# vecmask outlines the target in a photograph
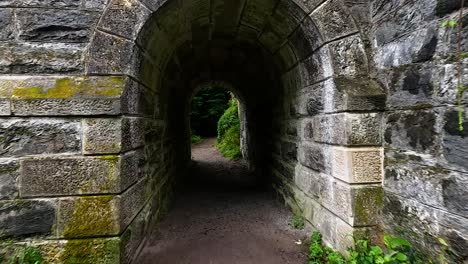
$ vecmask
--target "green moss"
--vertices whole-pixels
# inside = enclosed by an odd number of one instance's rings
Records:
[[[125,79],[122,77],[102,77],[98,78],[82,77],[76,77],[72,78],[60,78],[55,80],[55,84],[53,87],[35,86],[29,86],[22,84],[12,90],[12,97],[23,99],[30,99],[49,98],[62,99],[80,96],[114,97],[121,94],[125,85]]]
[[[374,188],[364,188],[355,190],[354,201],[355,207],[354,211],[357,221],[368,224],[372,221],[375,216],[376,218],[376,213],[383,205],[383,189],[379,187]]]
[[[120,239],[116,238],[107,239],[106,237],[101,239],[93,239],[73,240],[69,240],[66,244],[63,252],[60,257],[61,261],[65,264],[107,264],[107,263],[111,264],[120,263]]]
[[[80,198],[72,203],[73,211],[64,228],[63,233],[63,237],[71,237],[73,238],[90,236],[95,235],[110,235],[118,232],[118,224],[115,215],[115,211],[114,196],[110,195],[105,196],[89,197]]]

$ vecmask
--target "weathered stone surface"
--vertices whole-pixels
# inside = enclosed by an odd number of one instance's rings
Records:
[[[104,9],[104,8],[108,2],[108,0],[84,0],[83,5],[83,7],[92,10],[100,10]]]
[[[75,198],[64,198],[59,200],[59,212],[57,226],[58,237],[72,238],[89,237],[99,235],[116,235],[120,232],[119,219],[119,208],[118,204],[119,200],[118,196],[106,195],[102,196],[95,196]]]
[[[297,67],[299,68],[300,72],[301,83],[304,87],[320,82],[333,75],[333,71],[331,67],[331,63],[330,56],[328,49],[322,48],[300,63]]]
[[[83,71],[82,55],[85,45],[81,44],[69,43],[67,44],[59,43],[0,43],[0,54],[3,54],[0,58],[0,73],[5,74],[41,73],[77,73]]]
[[[125,263],[120,261],[121,257],[122,239],[121,237],[111,237],[109,238],[95,238],[83,239],[61,240],[56,240],[30,241],[31,245],[40,250],[45,263],[64,263],[68,262],[83,263],[100,263],[104,264]]]
[[[352,18],[348,13],[344,11],[342,4],[337,0],[333,0],[326,2],[314,11],[311,15],[312,18],[322,34],[325,41],[330,41],[350,34],[357,31],[355,24]]]
[[[435,91],[434,81],[432,79],[435,74],[435,71],[433,67],[424,65],[415,65],[392,71],[386,79],[385,77],[386,84],[388,88],[387,107],[392,108],[406,108],[413,109],[425,107],[431,107],[432,103],[432,96]]]
[[[146,158],[142,149],[138,149],[138,150],[125,153],[121,158],[121,190],[125,190],[132,184],[141,179],[147,174],[144,173],[149,172],[149,169],[145,168]],[[148,163],[151,168],[155,167],[155,164]],[[151,173],[150,176],[154,176]]]
[[[0,161],[0,200],[5,199],[13,199],[17,197],[19,192],[18,191],[18,185],[17,181],[20,174],[19,170],[20,166],[19,161],[14,159],[5,159],[1,158]]]
[[[133,149],[138,148],[144,145],[145,130],[145,122],[143,118],[133,117],[126,117],[122,119],[122,149],[125,151]]]
[[[316,171],[324,171],[325,169],[324,145],[308,143],[306,144],[302,144],[300,148],[299,149],[299,160],[303,165]]]
[[[351,36],[329,44],[329,49],[331,54],[333,68],[336,75],[341,76],[358,78],[358,76],[366,74],[368,71],[368,59],[365,50],[364,44],[360,37],[355,35],[356,36]]]
[[[81,149],[81,125],[79,121],[74,119],[53,119],[49,118],[27,119],[12,118],[8,119],[0,119],[0,156],[6,157],[36,154],[67,153],[78,153]]]
[[[423,153],[432,152],[437,145],[436,119],[436,115],[431,110],[413,111],[399,111],[386,115],[386,125],[384,137],[385,143],[398,148],[406,150],[415,150]]]
[[[379,145],[381,142],[381,133],[380,131],[381,115],[377,113],[363,114],[351,114],[347,113],[345,114],[322,115],[314,117],[313,127],[312,125],[313,132],[306,132],[308,133],[312,133],[315,141],[334,144],[347,145],[353,145],[357,146],[362,145]]]
[[[11,115],[11,104],[9,99],[4,99],[0,98],[0,116],[6,116]]]
[[[448,170],[438,165],[421,164],[422,161],[408,155],[404,155],[388,151],[387,156],[387,164],[385,174],[384,188],[389,191],[407,199],[412,199],[426,205],[453,212],[466,217],[468,216],[468,208],[466,205],[468,201],[468,190],[462,186],[467,186],[468,182],[468,174]]]
[[[411,199],[406,199],[394,194],[390,192],[386,192],[384,201],[385,203],[383,212],[385,216],[384,222],[386,230],[391,230],[398,236],[411,240],[414,246],[422,251],[424,255],[431,259],[436,259],[441,256],[445,256],[449,260],[455,262],[464,260],[467,256],[466,248],[468,244],[468,226],[466,218],[449,213],[423,204]],[[445,252],[444,247],[439,241],[440,237],[448,244],[452,254]]]
[[[387,44],[378,45],[376,54],[374,58],[377,66],[382,68],[389,67],[393,67],[405,65],[412,63],[428,61],[432,58],[435,52],[437,43],[437,32],[439,25],[432,25],[407,35]],[[376,42],[379,43],[378,36]],[[387,33],[382,35],[388,35]]]
[[[334,202],[331,211],[340,216],[340,218],[353,227],[362,226],[366,226],[378,224],[383,204],[383,190],[381,186],[354,186],[346,184],[337,181],[333,186],[334,190]]]
[[[4,25],[0,30],[0,41],[11,40],[15,38],[15,29],[13,21],[14,13],[13,14],[13,9],[0,9],[0,25]]]
[[[125,79],[121,77],[95,77],[73,76],[62,77],[46,76],[31,77],[9,76],[0,78],[0,97],[7,98],[11,98],[12,102],[11,108],[15,115],[27,116],[38,115],[87,115],[116,114],[120,113],[120,107],[121,103],[119,99],[125,87]]]
[[[113,32],[118,35],[131,39],[136,39],[137,35],[140,31],[141,28],[146,21],[150,13],[151,12],[137,1],[131,0],[113,0],[107,8],[103,14],[103,18],[100,22],[100,27],[108,32]]]
[[[12,110],[16,116],[29,116],[33,115],[42,116],[58,115],[62,116],[69,115],[116,115],[120,113],[120,101],[117,99],[28,99],[24,100],[13,100]]]
[[[1,236],[13,237],[17,237],[37,235],[53,235],[53,227],[55,222],[56,202],[53,200],[43,200],[22,200],[0,201],[0,226]]]
[[[152,190],[145,178],[137,183],[131,187],[120,196],[119,205],[119,222],[122,230],[124,230],[132,221],[141,210],[150,196],[153,189]]]
[[[92,43],[89,49],[89,53],[94,55],[89,58],[88,65],[88,72],[97,74],[101,73],[110,74],[116,74],[129,73],[135,64],[134,55],[135,44],[128,40],[102,32],[96,32]]]
[[[343,181],[350,183],[364,183],[381,182],[383,177],[382,164],[383,166],[383,152],[381,148],[350,148],[334,147],[331,151],[332,155],[331,162],[331,171],[333,176]]]
[[[468,162],[467,151],[466,147],[468,144],[468,132],[467,134],[468,122],[466,116],[466,107],[465,110],[462,123],[464,130],[460,132],[459,115],[458,109],[448,109],[444,116],[444,135],[442,140],[444,157],[447,161],[451,167],[453,166],[466,172],[468,172]]]
[[[291,162],[295,162],[297,159],[297,145],[295,142],[283,141],[281,143],[281,150],[282,158],[286,161]]]
[[[118,153],[120,152],[123,138],[122,135],[122,128],[121,126],[122,122],[122,118],[94,118],[92,119],[88,118],[83,120],[83,152],[86,154],[95,154]]]
[[[26,1],[20,0],[3,0],[0,2],[0,6],[19,7],[47,7],[68,8],[76,8],[80,6],[81,5],[81,1],[75,0],[30,0]],[[90,0],[93,1],[97,1],[95,0]]]
[[[87,158],[83,157],[35,158],[21,160],[22,172],[20,188],[21,196],[25,197],[30,196],[42,196],[72,195],[81,194],[106,193],[116,193],[120,192],[120,161],[119,156],[103,156],[99,157],[91,157]]]
[[[49,41],[72,42],[84,42],[88,41],[91,33],[91,31],[98,19],[98,14],[90,12],[74,10],[40,9],[18,9],[16,13],[19,29],[19,37],[21,40],[32,41]]]

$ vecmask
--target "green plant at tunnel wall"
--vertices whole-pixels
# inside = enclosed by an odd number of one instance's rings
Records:
[[[337,264],[375,264],[422,263],[434,263],[431,261],[423,261],[417,257],[411,244],[407,240],[389,235],[384,235],[384,241],[385,247],[381,247],[376,245],[372,245],[368,240],[354,240],[354,244],[349,249],[347,258],[342,255],[337,251],[329,247],[323,245],[321,233],[317,232],[313,232],[309,246],[309,264],[320,264],[324,263]]]
[[[223,156],[233,160],[239,160],[242,156],[240,148],[240,121],[238,113],[238,104],[236,99],[232,98],[229,103],[229,107],[224,113],[219,120],[217,128],[218,132],[217,142],[216,146]]]

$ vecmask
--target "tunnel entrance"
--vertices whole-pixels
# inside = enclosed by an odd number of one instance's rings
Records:
[[[453,0],[154,0],[11,1],[0,1],[0,65],[0,259],[14,247],[3,248],[2,239],[14,239],[13,246],[31,245],[44,254],[45,263],[132,263],[156,231],[172,202],[182,195],[177,192],[188,181],[193,170],[191,156],[190,99],[202,87],[222,87],[234,93],[239,100],[241,121],[241,151],[248,170],[258,182],[270,187],[293,212],[303,217],[307,228],[320,231],[326,244],[343,251],[352,243],[350,235],[381,241],[383,232],[403,236],[428,258],[462,263],[467,257],[467,192],[468,172],[466,104],[466,58],[467,1]],[[253,209],[246,214],[251,221],[255,219]]]
[[[257,181],[272,187],[275,191],[295,213],[303,216],[309,226],[322,232],[326,243],[344,251],[351,242],[349,234],[376,235],[382,201],[382,168],[383,156],[380,137],[381,111],[385,105],[384,90],[375,79],[370,58],[368,37],[357,21],[365,18],[338,0],[297,2],[286,0],[222,1],[195,0],[191,1],[168,1],[155,5],[126,3],[122,5],[110,5],[102,18],[89,50],[88,70],[92,74],[123,72],[137,82],[138,90],[133,91],[133,97],[144,100],[145,119],[160,124],[162,129],[159,135],[145,136],[145,167],[150,182],[160,182],[162,174],[166,185],[148,184],[154,193],[172,190],[173,186],[184,181],[195,170],[190,170],[191,158],[190,99],[203,84],[223,84],[239,98],[245,122],[241,130],[243,156],[248,162],[248,168]],[[171,198],[159,195],[154,207]],[[161,159],[153,159],[154,153],[163,153]],[[122,21],[114,23],[116,13]],[[147,214],[156,213],[152,207]],[[362,204],[363,200],[376,202]]]

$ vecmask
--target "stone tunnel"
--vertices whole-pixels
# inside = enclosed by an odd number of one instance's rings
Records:
[[[452,263],[461,263],[468,258],[468,132],[459,130],[458,108],[466,109],[466,95],[457,106],[457,77],[456,45],[468,51],[468,16],[462,12],[461,40],[457,41],[457,30],[440,26],[443,21],[457,18],[461,8],[460,0],[108,0],[1,0],[0,5],[0,206],[0,236],[32,241],[54,258],[55,263],[99,263],[130,263],[152,227],[156,226],[172,197],[174,187],[182,180],[190,162],[189,106],[191,97],[200,87],[208,85],[228,88],[239,97],[242,119],[242,146],[244,157],[260,182],[272,186],[292,209],[301,212],[310,226],[322,233],[327,244],[344,251],[351,243],[349,235],[379,239],[385,232],[409,239],[423,253],[433,257],[448,250]],[[461,60],[463,81],[468,81],[467,58]],[[441,237],[448,245],[439,244]]]

